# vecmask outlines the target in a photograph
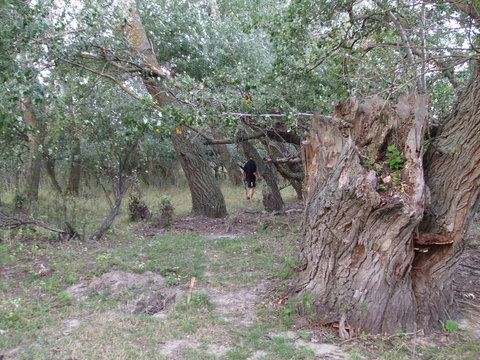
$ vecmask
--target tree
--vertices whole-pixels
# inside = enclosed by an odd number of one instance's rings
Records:
[[[186,132],[183,134],[177,134],[172,137],[174,146],[188,181],[192,200],[192,214],[205,216],[215,218],[224,217],[227,213],[224,199],[205,154],[203,150],[203,145],[195,137],[196,134],[189,134],[187,129],[179,130],[175,132]]]
[[[27,182],[25,194],[29,201],[38,201],[38,196],[41,172],[42,153],[41,150],[45,136],[44,131],[44,125],[38,118],[36,114],[31,101],[29,98],[25,98],[22,103],[24,110],[24,121],[29,130],[28,135],[30,149],[29,150],[27,178]]]
[[[270,212],[282,210],[284,206],[284,203],[279,189],[277,183],[277,176],[276,171],[272,164],[266,163],[259,154],[255,147],[247,140],[240,142],[240,146],[246,158],[254,160],[260,175],[266,182],[266,191],[263,192],[263,203],[266,210]],[[239,137],[245,136],[244,132],[240,131],[238,134]]]
[[[223,217],[227,215],[225,201],[218,184],[210,168],[203,149],[203,144],[188,137],[186,130],[179,130],[172,133],[173,143],[175,148],[184,172],[187,178],[192,198],[192,213],[196,215],[203,215],[209,217]],[[171,76],[161,67],[157,60],[150,42],[148,40],[142,23],[135,6],[131,3],[127,32],[127,36],[132,47],[135,52],[144,57],[147,66],[159,76],[165,78],[163,79],[172,81]],[[143,75],[142,79],[148,92],[157,103],[159,107],[163,107],[175,101],[174,96],[167,90],[158,85],[153,78]]]
[[[219,155],[222,164],[225,168],[230,181],[232,185],[237,186],[241,185],[243,182],[243,176],[239,166],[235,161],[227,145],[224,144],[220,144],[215,147]],[[220,138],[219,133],[212,128],[212,132],[216,138]]]
[[[71,154],[70,165],[70,169],[67,187],[66,191],[70,194],[75,195],[79,195],[79,190],[81,171],[81,142],[79,138],[74,137],[72,140],[73,144],[73,148]]]
[[[402,331],[430,330],[440,325],[439,320],[449,319],[454,312],[452,278],[465,245],[463,235],[479,202],[480,166],[480,117],[476,111],[480,100],[478,69],[474,70],[468,83],[427,149],[423,142],[427,122],[428,104],[425,96],[419,94],[401,98],[396,105],[375,97],[362,101],[350,100],[338,105],[332,118],[318,117],[313,121],[309,142],[305,148],[306,168],[306,215],[302,248],[303,266],[298,278],[297,292],[312,299],[310,304],[323,322],[339,322],[344,331],[348,323],[350,331],[363,331],[375,333]],[[418,75],[412,79],[418,84]],[[424,149],[427,153],[423,162]]]

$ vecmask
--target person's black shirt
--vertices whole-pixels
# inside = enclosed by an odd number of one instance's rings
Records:
[[[255,181],[256,179],[255,175],[254,174],[257,170],[256,163],[251,159],[249,159],[245,164],[243,167],[243,169],[245,173],[245,181],[249,182],[251,181]]]

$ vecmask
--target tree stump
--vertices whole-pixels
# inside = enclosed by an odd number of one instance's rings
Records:
[[[339,105],[333,118],[314,117],[310,137],[304,145],[305,167],[306,214],[302,250],[304,269],[299,275],[297,291],[304,296],[308,294],[313,300],[313,306],[320,321],[327,323],[338,322],[343,316],[350,328],[371,333],[393,332],[398,330],[411,331],[415,329],[417,306],[410,273],[414,257],[413,236],[423,216],[425,197],[425,186],[422,163],[424,133],[427,121],[427,99],[423,96],[409,96],[401,99],[395,106],[375,96],[362,101],[351,100]],[[403,169],[392,174],[399,177],[399,184],[381,188],[380,173],[389,172],[386,150],[389,145],[394,145],[403,155]]]

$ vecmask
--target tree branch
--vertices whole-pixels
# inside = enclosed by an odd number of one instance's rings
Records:
[[[78,236],[78,235],[71,226],[70,224],[66,223],[68,231],[56,227],[51,225],[44,222],[33,219],[27,217],[10,215],[7,214],[0,210],[0,228],[10,229],[14,229],[23,226],[29,225],[39,227],[59,234],[64,236],[68,236],[68,239]]]

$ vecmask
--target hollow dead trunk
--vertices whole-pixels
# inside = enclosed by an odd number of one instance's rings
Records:
[[[314,117],[309,143],[304,148],[306,172],[306,203],[303,246],[302,250],[304,270],[299,274],[298,291],[304,296],[311,296],[313,308],[321,321],[325,323],[340,321],[342,317],[346,319],[351,330],[379,333],[415,329],[417,307],[410,272],[414,254],[413,236],[424,212],[424,186],[422,162],[422,145],[427,116],[427,102],[425,96],[403,98],[394,108],[379,98],[371,98],[361,103],[352,100],[338,107],[333,119]],[[387,145],[395,145],[404,155],[404,168],[401,172],[389,169],[385,151]],[[399,177],[395,184],[388,181],[388,177]]]
[[[266,191],[263,195],[264,204],[266,211],[278,211],[283,210],[284,204],[277,182],[276,170],[272,165],[265,162],[252,144],[247,140],[239,143],[240,146],[244,154],[247,159],[251,158],[256,163],[258,172],[267,184]],[[243,136],[245,133],[240,132],[236,135]]]
[[[217,181],[210,166],[202,145],[198,140],[188,134],[187,130],[183,129],[181,134],[175,133],[172,138],[175,149],[180,159],[181,164],[188,182],[192,199],[192,214],[205,216],[215,218],[223,217],[227,215],[226,207],[224,198]]]
[[[70,163],[70,170],[68,183],[67,188],[67,193],[73,195],[79,195],[79,188],[81,172],[81,159],[80,161],[81,153],[81,146],[80,139],[74,137],[73,142],[73,146],[71,154]]]
[[[453,111],[429,149],[425,162],[425,174],[422,165],[422,146],[426,115],[426,99],[421,96],[402,98],[394,108],[378,99],[372,98],[361,103],[350,101],[338,107],[334,119],[314,118],[309,142],[304,149],[306,172],[306,194],[307,200],[302,253],[304,269],[299,275],[298,290],[302,295],[313,294],[313,308],[323,322],[332,322],[346,319],[351,329],[375,333],[423,329],[427,331],[440,326],[440,321],[454,316],[452,276],[464,247],[463,235],[473,212],[479,202],[480,174],[480,85],[478,71],[458,101]],[[405,164],[403,170],[391,171],[395,157]],[[394,155],[388,145],[395,145],[401,154]]]

